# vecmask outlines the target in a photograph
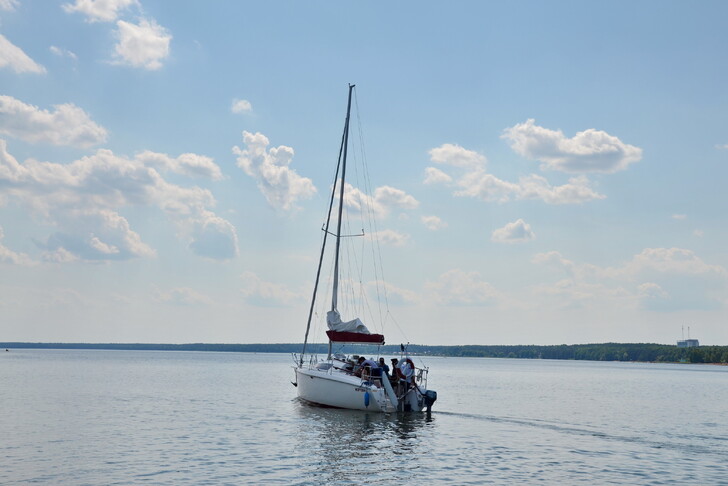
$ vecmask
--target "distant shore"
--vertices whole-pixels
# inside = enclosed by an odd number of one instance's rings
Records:
[[[457,345],[451,346],[410,344],[407,349],[410,354],[449,357],[475,357],[609,361],[666,362],[728,364],[728,346],[704,346],[688,348],[679,348],[673,345],[646,343],[605,343],[599,344],[555,345]],[[0,349],[80,349],[125,350],[188,351],[283,353],[299,353],[303,344],[295,343],[263,344],[217,344],[199,343],[177,344],[141,343],[48,343],[26,342],[0,342]],[[385,345],[378,348],[374,346],[366,346],[358,348],[363,354],[400,354],[400,345]],[[329,348],[327,344],[317,343],[308,345],[307,352],[325,354]]]

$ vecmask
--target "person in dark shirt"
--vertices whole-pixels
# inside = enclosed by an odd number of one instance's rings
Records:
[[[384,375],[388,378],[390,378],[390,369],[388,365],[386,363],[384,358],[380,356],[379,362],[379,366],[382,370]]]

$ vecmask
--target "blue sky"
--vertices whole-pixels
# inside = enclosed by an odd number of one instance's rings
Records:
[[[391,319],[384,324],[366,323],[392,342],[407,341],[428,344],[546,344],[602,342],[675,342],[685,325],[704,344],[728,344],[728,233],[726,225],[728,166],[728,6],[723,2],[405,2],[162,2],[138,0],[0,1],[0,341],[167,342],[298,342],[303,338],[325,211],[342,131],[348,82],[356,84],[356,138],[361,132],[372,186],[346,188],[376,214]],[[314,340],[323,341],[323,316],[317,314]]]

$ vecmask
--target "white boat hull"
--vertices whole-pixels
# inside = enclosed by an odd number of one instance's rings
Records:
[[[394,412],[398,410],[421,411],[425,408],[423,397],[414,390],[411,390],[397,402],[393,403],[383,387],[376,386],[370,382],[342,372],[303,367],[295,367],[298,397],[313,404],[324,406],[347,409],[377,412]]]

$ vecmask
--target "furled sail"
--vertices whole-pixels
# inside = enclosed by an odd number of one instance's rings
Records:
[[[326,333],[331,342],[364,344],[362,343],[377,344],[381,345],[384,344],[384,336],[380,334],[372,334],[358,317],[350,321],[342,322],[340,315],[337,310],[327,311],[327,322],[329,329]]]
[[[338,332],[351,332],[365,334],[371,334],[367,327],[363,324],[359,318],[356,318],[350,321],[342,321],[340,315],[337,310],[332,310],[327,313],[327,324],[330,330]]]

